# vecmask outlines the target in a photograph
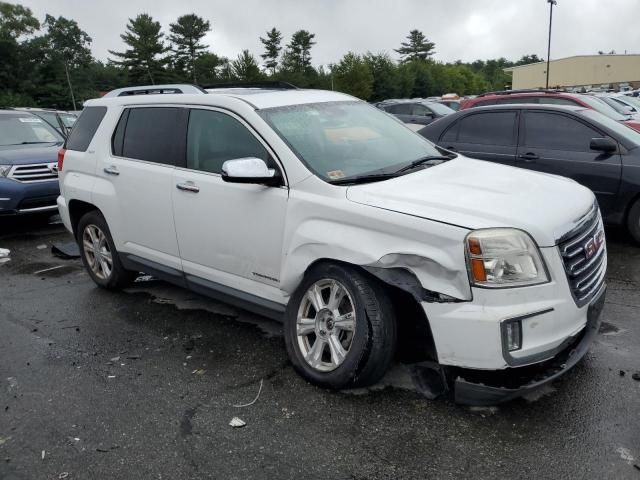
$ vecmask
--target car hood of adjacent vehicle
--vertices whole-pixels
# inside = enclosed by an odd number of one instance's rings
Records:
[[[519,228],[531,234],[539,246],[553,246],[561,236],[573,228],[580,219],[593,205],[594,195],[586,188],[569,179],[549,174],[534,172],[459,156],[443,164],[384,181],[352,186],[347,189],[347,198],[356,203],[472,229],[499,227]]]
[[[36,144],[26,145],[20,145],[0,146],[0,164],[12,164],[16,165],[25,164],[38,163],[57,162],[57,154],[61,146],[60,144],[49,143],[45,145]]]

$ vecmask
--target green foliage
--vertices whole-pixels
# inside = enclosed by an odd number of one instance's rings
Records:
[[[159,23],[146,13],[129,20],[121,37],[127,46],[123,52],[110,52],[113,58],[106,63],[95,60],[91,54],[91,37],[72,19],[47,15],[41,25],[29,8],[0,1],[0,106],[36,106],[72,109],[75,98],[79,107],[84,100],[122,86],[174,82],[191,82],[203,85],[240,80],[252,81],[266,79],[286,81],[302,88],[336,89],[369,101],[378,101],[390,98],[428,97],[453,92],[463,95],[475,94],[490,90],[503,90],[512,80],[503,68],[544,61],[535,54],[523,55],[516,63],[503,58],[470,62],[441,63],[433,60],[435,45],[418,30],[412,30],[396,51],[402,59],[397,63],[386,53],[348,53],[328,69],[312,65],[312,48],[316,43],[314,34],[306,30],[297,30],[283,49],[283,35],[274,26],[260,40],[264,48],[262,55],[264,73],[252,53],[245,49],[232,61],[217,55],[202,42],[211,27],[210,21],[194,14],[181,15],[169,27],[169,34],[166,40]]]
[[[282,34],[275,27],[268,31],[267,32],[267,38],[260,37],[260,41],[264,45],[265,51],[261,56],[264,61],[264,65],[266,69],[270,70],[272,75],[275,74],[278,64],[278,60],[282,47],[280,46],[282,39]]]
[[[40,23],[33,15],[31,10],[25,7],[4,2],[0,2],[0,37],[13,39],[15,40],[19,37],[25,35],[30,35],[40,28]]]
[[[401,57],[403,62],[425,61],[435,53],[435,44],[429,41],[421,31],[415,29],[410,31],[409,35],[406,37],[408,42],[402,42],[400,48],[395,50]]]
[[[173,55],[172,60],[177,75],[183,78],[188,79],[196,83],[200,72],[198,72],[198,60],[206,52],[206,46],[201,43],[202,38],[211,30],[210,22],[201,17],[194,14],[179,16],[176,23],[170,24],[170,32],[169,41],[171,42]]]
[[[109,53],[120,60],[113,60],[114,64],[122,66],[128,73],[128,79],[131,84],[153,84],[161,82],[167,76],[165,68],[168,60],[164,55],[168,50],[163,41],[164,34],[160,31],[161,27],[159,22],[153,20],[149,14],[139,14],[135,19],[129,19],[125,33],[120,35],[125,44],[131,47],[122,52],[109,51]]]
[[[245,81],[252,81],[259,80],[261,77],[260,69],[254,56],[246,49],[232,62],[231,66],[233,74],[238,80]]]
[[[368,64],[363,57],[352,52],[348,52],[338,64],[333,66],[332,71],[336,88],[341,91],[363,99],[369,99],[373,91],[374,78]]]

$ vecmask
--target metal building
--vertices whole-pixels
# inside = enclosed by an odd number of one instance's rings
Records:
[[[550,61],[549,88],[557,87],[576,88],[580,87],[593,88],[611,88],[618,89],[622,87],[640,88],[640,55],[634,54],[625,55],[608,54],[604,55],[582,55],[553,60]],[[512,72],[512,89],[545,88],[547,65],[546,61],[532,64],[506,68],[505,72]]]

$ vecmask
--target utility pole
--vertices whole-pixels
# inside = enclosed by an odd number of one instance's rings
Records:
[[[66,77],[70,91],[70,93],[72,101],[74,111],[78,110],[77,109],[76,106],[75,98],[72,85],[70,78],[68,67],[66,60],[64,60],[64,62]]]
[[[553,6],[558,4],[556,0],[547,0],[550,6],[549,28],[548,41],[547,67],[546,72],[546,88],[549,89],[549,80],[550,58],[551,37],[552,25],[552,20]]]

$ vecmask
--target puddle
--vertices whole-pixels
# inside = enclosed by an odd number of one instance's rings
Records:
[[[138,277],[133,286],[124,291],[128,293],[144,293],[151,296],[154,303],[171,305],[180,310],[202,310],[217,315],[233,318],[241,322],[251,324],[259,328],[267,338],[283,336],[282,324],[273,320],[253,314],[223,303],[204,297],[185,289],[157,280],[150,276]]]
[[[599,333],[605,336],[615,336],[625,332],[626,330],[620,328],[610,323],[606,322],[602,322],[599,329]]]

